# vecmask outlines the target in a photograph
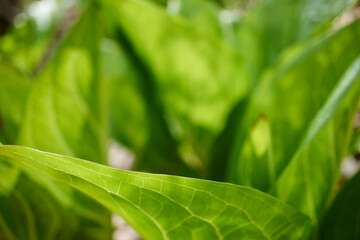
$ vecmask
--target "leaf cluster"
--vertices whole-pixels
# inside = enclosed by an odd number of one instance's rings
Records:
[[[112,234],[111,213],[117,213],[145,239],[360,239],[359,202],[360,172],[350,179],[339,192],[340,169],[343,158],[359,151],[359,129],[355,131],[353,125],[360,99],[360,21],[355,19],[348,24],[339,26],[337,18],[356,4],[355,0],[338,1],[310,0],[227,1],[175,0],[163,1],[100,0],[96,1],[80,1],[72,10],[79,16],[71,22],[69,30],[56,29],[57,24],[51,23],[46,30],[38,30],[29,19],[0,39],[0,140],[4,145],[0,144],[0,237],[8,240],[77,239],[110,239]],[[134,154],[135,162],[131,171],[117,169],[109,166],[108,150],[112,141]],[[33,37],[33,27],[39,36]]]

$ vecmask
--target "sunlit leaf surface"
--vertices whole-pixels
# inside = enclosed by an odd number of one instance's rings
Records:
[[[306,217],[287,205],[259,191],[230,184],[213,182],[180,177],[131,172],[118,170],[79,159],[46,153],[19,146],[0,146],[0,155],[7,160],[24,168],[30,168],[36,171],[44,172],[56,179],[64,182],[92,196],[97,200],[124,218],[146,239],[182,239],[186,238],[199,239],[214,239],[218,238],[229,239],[298,239],[306,235],[309,221]]]

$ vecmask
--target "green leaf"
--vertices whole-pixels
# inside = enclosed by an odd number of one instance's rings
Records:
[[[28,77],[23,74],[18,70],[14,67],[1,60],[0,61],[0,138],[4,143],[11,144],[15,144],[23,117],[24,113],[24,107],[26,104],[26,100],[28,93],[30,89],[30,82]]]
[[[18,69],[2,60],[0,60],[0,139],[7,144],[15,144],[24,114],[24,109],[25,103],[30,87],[30,82],[28,77],[20,72]],[[17,182],[19,173],[18,169],[6,163],[0,162],[0,195],[6,195],[10,194]],[[0,145],[2,145],[1,141]]]
[[[102,163],[106,163],[106,146],[105,123],[104,101],[102,81],[100,81],[100,66],[98,48],[99,28],[94,17],[95,11],[89,8],[75,26],[73,27],[42,71],[34,81],[26,105],[26,111],[18,143],[43,150],[85,158]]]
[[[102,44],[103,62],[104,73],[107,85],[107,101],[110,130],[112,137],[122,144],[134,151],[136,155],[136,164],[133,168],[148,171],[162,173],[188,175],[194,175],[193,171],[189,169],[181,160],[177,152],[175,141],[171,136],[162,117],[160,107],[153,91],[150,81],[151,77],[135,55],[132,54],[130,49],[126,49],[127,44],[122,41],[122,46],[118,46],[113,40],[105,39]]]
[[[354,5],[358,1],[354,0],[336,1],[338,0],[295,0],[272,0],[264,1],[260,6],[249,13],[238,25],[237,32],[240,50],[246,60],[245,64],[252,75],[254,83],[258,81],[262,75],[262,71],[276,62],[283,51],[289,47],[310,38],[317,32],[323,32],[318,29],[321,27],[325,29],[324,25],[330,25],[329,23],[342,12]]]
[[[9,197],[0,196],[0,236],[10,240],[25,239],[33,240],[37,240],[37,235],[35,222],[33,213],[29,204],[26,200],[23,195],[14,190]]]
[[[165,119],[172,135],[180,144],[178,150],[185,161],[197,164],[208,159],[208,151],[216,135],[224,128],[226,117],[235,103],[247,94],[250,87],[246,78],[242,76],[242,60],[238,53],[233,49],[223,39],[202,29],[200,24],[193,24],[182,17],[170,15],[164,10],[149,2],[129,1],[116,2],[103,0],[107,10],[111,16],[121,43],[128,42],[124,47],[132,49],[131,55],[135,55],[147,75],[143,81],[152,85],[151,89],[157,97],[154,101],[162,103],[160,115]]]
[[[142,171],[146,171],[171,174],[194,175],[193,171],[186,166],[181,160],[177,152],[176,144],[167,128],[161,113],[161,107],[151,83],[151,76],[136,56],[132,53],[131,48],[127,48],[127,41],[121,40],[122,46],[119,46],[110,40],[105,40],[102,46],[103,50],[104,68],[105,79],[107,80],[107,100],[111,133],[112,137],[136,153],[136,163],[134,168]],[[117,70],[110,69],[112,65]]]
[[[280,201],[256,190],[229,184],[172,176],[148,174],[118,170],[79,159],[46,153],[19,146],[0,146],[0,155],[5,159],[24,168],[30,168],[36,171],[46,172],[47,174],[76,188],[91,196],[121,216],[143,236],[147,239],[182,239],[186,238],[201,239],[214,239],[218,238],[231,239],[299,239],[307,235],[309,223],[308,218]]]
[[[177,152],[176,143],[172,137],[165,123],[162,113],[162,107],[159,101],[155,90],[151,81],[152,77],[148,70],[135,54],[129,42],[120,35],[119,37],[124,52],[120,53],[116,46],[107,46],[112,48],[111,53],[106,54],[104,59],[113,58],[118,66],[125,65],[123,71],[113,72],[112,74],[106,67],[108,82],[108,103],[110,124],[113,137],[136,152],[137,158],[135,169],[139,169],[143,171],[147,171],[172,174],[193,175],[192,171],[182,162]]]
[[[275,195],[285,201],[296,207],[313,219],[316,225],[317,220],[321,218],[325,210],[325,205],[328,201],[337,183],[341,160],[344,158],[348,151],[352,129],[352,124],[360,98],[358,94],[360,90],[360,57],[358,57],[344,74],[324,105],[311,122],[299,146],[290,163],[278,179],[275,188]]]
[[[29,146],[44,150],[80,157],[85,157],[90,160],[106,164],[106,144],[105,113],[103,87],[100,77],[99,40],[99,27],[96,21],[96,13],[94,5],[90,5],[83,11],[81,16],[62,42],[33,83],[26,104],[25,114],[18,142],[25,146]],[[34,174],[27,169],[23,169],[34,182],[47,188],[59,203],[65,208],[76,214],[91,220],[94,226],[102,226],[104,239],[111,234],[110,223],[110,212],[95,201],[82,193],[64,184],[55,183],[45,174]]]
[[[213,36],[218,37],[229,37],[226,26],[220,19],[220,14],[221,9],[218,5],[210,1],[196,0],[169,0],[167,6],[166,11],[170,14],[179,16],[184,19],[188,21],[191,25],[195,26],[201,31]]]
[[[105,79],[107,84],[106,88],[107,92],[107,101],[109,120],[110,132],[112,136],[118,141],[140,155],[142,152],[148,140],[150,131],[147,122],[147,112],[146,103],[141,93],[138,78],[136,71],[124,52],[124,50],[115,42],[109,39],[104,39],[101,44],[103,69]]]
[[[72,239],[74,236],[79,224],[74,216],[70,214],[70,212],[64,209],[55,201],[51,197],[45,189],[35,185],[31,180],[23,176],[19,180],[17,185],[11,195],[7,196],[0,196],[0,236],[10,240],[47,239]]]
[[[19,174],[19,170],[11,165],[8,164],[4,162],[0,162],[0,195],[6,195],[10,194],[17,182]],[[0,142],[0,146],[2,145]]]
[[[359,153],[360,151],[360,128],[358,128],[354,133],[352,139],[350,149],[350,153],[355,154]]]
[[[7,239],[27,240],[32,239],[50,240],[57,239],[90,239],[94,240],[105,239],[109,239],[110,235],[104,235],[102,228],[98,229],[90,222],[83,218],[78,218],[68,210],[63,208],[45,189],[36,184],[24,175],[22,175],[19,180],[13,192],[8,197],[0,196],[0,237]],[[81,225],[86,227],[80,227]]]
[[[319,233],[319,239],[329,240],[342,239],[360,239],[360,210],[359,206],[360,198],[360,171],[355,176],[346,183],[336,197],[334,201],[331,205],[321,225]]]
[[[360,49],[357,41],[360,28],[360,20],[334,34],[322,37],[311,42],[305,47],[299,47],[288,53],[275,71],[269,71],[254,94],[249,105],[245,123],[238,131],[237,141],[233,149],[231,163],[229,167],[230,179],[236,183],[255,187],[271,193],[294,206],[312,218],[314,225],[320,219],[324,212],[326,204],[334,188],[338,175],[340,163],[348,148],[353,119],[359,99],[358,92],[360,87],[359,78],[359,61],[355,59],[360,55]],[[265,116],[265,127],[258,126],[261,116]],[[354,51],[346,50],[350,45]]]
[[[347,68],[359,55],[360,49],[357,43],[358,33],[360,29],[360,20],[353,24],[333,34],[323,36],[288,52],[282,59],[278,66],[267,73],[252,95],[248,105],[242,125],[237,130],[237,138],[234,142],[230,163],[228,167],[230,175],[230,180],[236,183],[249,185],[266,191],[274,182],[293,157],[312,121],[326,103],[330,95],[336,88]],[[259,132],[257,124],[262,117],[269,130]],[[343,120],[349,125],[351,114]],[[355,51],[346,51],[349,45]],[[346,93],[347,89],[341,89],[340,93]],[[342,132],[343,127],[338,127],[338,132]],[[336,156],[340,157],[339,149]],[[356,100],[351,104],[356,105]],[[333,102],[328,102],[329,107]],[[320,118],[324,120],[328,118]]]
[[[4,60],[6,59],[6,61],[16,65],[16,67],[27,74],[31,75],[38,70],[39,64],[46,53],[50,44],[52,44],[53,36],[55,33],[56,28],[52,27],[45,32],[38,27],[33,18],[29,16],[29,17],[20,19],[13,25],[17,27],[12,27],[9,32],[2,36],[0,40],[0,51]]]

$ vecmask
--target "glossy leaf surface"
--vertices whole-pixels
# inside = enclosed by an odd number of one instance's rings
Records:
[[[309,219],[285,204],[259,191],[230,184],[213,182],[180,177],[131,172],[118,170],[79,159],[46,153],[24,147],[12,146],[0,146],[0,156],[5,159],[24,168],[30,168],[36,171],[44,172],[56,179],[64,182],[92,196],[97,200],[121,216],[141,234],[148,239],[181,239],[185,238],[202,239],[216,238],[231,239],[299,239],[307,234]]]

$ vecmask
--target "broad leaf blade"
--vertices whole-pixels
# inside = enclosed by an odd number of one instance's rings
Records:
[[[255,190],[230,184],[213,182],[172,176],[150,174],[122,171],[74,158],[46,153],[24,147],[12,146],[0,146],[0,155],[9,161],[24,168],[30,168],[44,172],[56,179],[65,182],[91,196],[124,218],[147,239],[181,239],[185,238],[202,239],[216,238],[233,239],[298,239],[307,234],[309,219],[285,204],[265,194]]]

